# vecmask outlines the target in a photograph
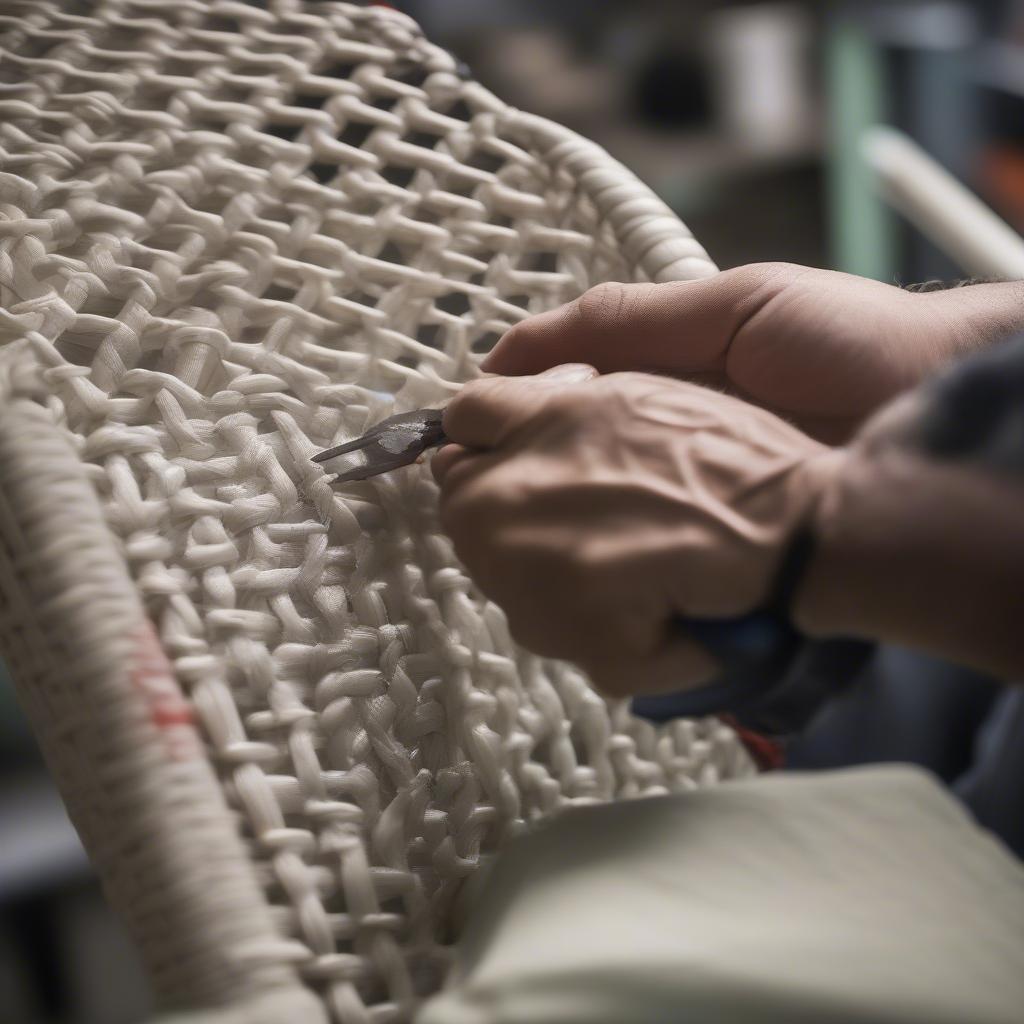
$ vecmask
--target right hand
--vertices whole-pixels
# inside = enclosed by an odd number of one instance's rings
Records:
[[[830,443],[844,443],[875,410],[966,353],[995,342],[1024,327],[1024,284],[987,284],[919,294],[851,275],[784,264],[757,264],[726,271],[704,280],[659,284],[602,284],[561,308],[526,319],[508,331],[482,365],[485,370],[508,376],[535,374],[562,363],[589,363],[603,373],[627,370],[660,373],[722,388],[791,420],[812,436]]]
[[[664,377],[625,372],[600,376],[587,366],[566,366],[537,377],[497,377],[469,382],[444,410],[444,429],[451,441],[433,457],[433,472],[441,487],[440,519],[478,587],[505,610],[513,637],[536,653],[576,661],[603,693],[620,696],[681,689],[712,679],[718,665],[679,620],[741,616],[764,604],[789,539],[827,494],[846,460],[846,452],[830,450],[768,412],[720,392]]]

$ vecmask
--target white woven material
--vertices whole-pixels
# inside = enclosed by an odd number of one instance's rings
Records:
[[[715,721],[675,723],[659,731],[600,699],[577,671],[515,648],[500,610],[476,593],[438,528],[434,485],[423,466],[337,489],[309,457],[393,412],[439,402],[475,373],[478,355],[525,312],[547,309],[604,280],[666,280],[713,273],[709,259],[667,208],[599,149],[559,127],[510,109],[467,78],[401,14],[343,3],[111,2],[0,4],[0,533],[0,639],[47,755],[111,897],[136,934],[160,994],[182,1007],[243,1006],[265,993],[261,1019],[316,1020],[318,1002],[336,1022],[403,1021],[443,977],[450,899],[483,855],[528,823],[572,804],[678,790],[753,771],[733,731]]]

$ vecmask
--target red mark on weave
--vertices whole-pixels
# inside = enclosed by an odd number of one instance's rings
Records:
[[[732,715],[723,714],[719,716],[723,721],[735,730],[760,771],[764,772],[782,769],[785,762],[785,749],[783,744],[777,740],[741,726]]]
[[[159,731],[167,757],[175,761],[191,760],[201,755],[201,747],[195,730],[193,713],[182,692],[151,623],[145,621],[137,632],[131,667],[131,681],[134,688],[146,703],[150,721]]]
[[[158,705],[153,709],[153,720],[159,727],[164,728],[176,725],[184,725],[193,726],[194,720],[191,709],[187,706],[179,707],[169,707]]]

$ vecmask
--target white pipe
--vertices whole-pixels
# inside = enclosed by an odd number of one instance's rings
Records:
[[[893,128],[879,126],[867,130],[862,141],[862,152],[868,164],[877,175],[884,195],[890,203],[940,249],[961,265],[971,275],[1024,280],[1024,239],[905,134]]]

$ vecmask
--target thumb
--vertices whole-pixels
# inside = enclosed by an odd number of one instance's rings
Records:
[[[783,285],[790,267],[764,263],[722,272],[708,279],[657,284],[629,284],[607,283],[594,287],[573,302],[517,323],[503,336],[482,364],[487,371],[509,375],[536,373],[561,362],[587,361],[603,373],[625,370],[663,371],[673,374],[698,374],[723,370],[728,347],[736,331]]]
[[[517,429],[535,415],[552,396],[563,393],[567,387],[584,383],[598,375],[592,366],[577,363],[557,366],[536,377],[491,377],[467,383],[445,408],[443,416],[444,432],[450,440],[467,448],[486,449],[498,447]]]

